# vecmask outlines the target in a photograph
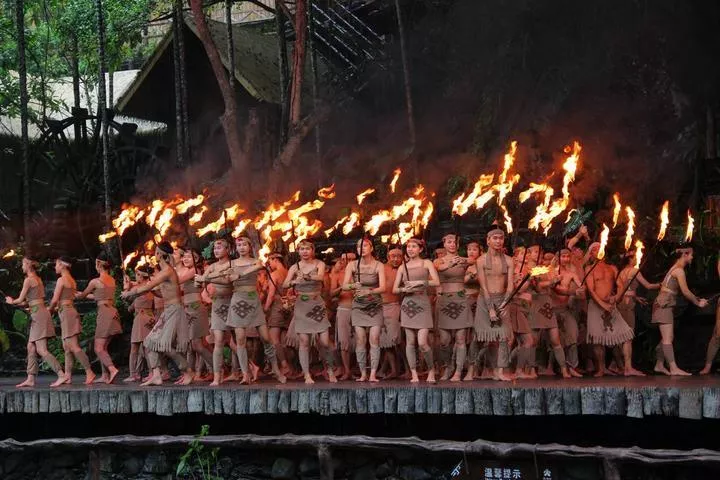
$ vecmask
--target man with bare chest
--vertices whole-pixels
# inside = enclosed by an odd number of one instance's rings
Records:
[[[594,376],[599,377],[605,375],[605,347],[611,347],[622,344],[626,376],[641,374],[631,366],[630,343],[635,335],[615,306],[615,298],[613,294],[613,290],[616,284],[617,268],[606,263],[603,258],[597,259],[597,253],[600,245],[595,243],[590,248],[589,252],[592,257],[596,258],[597,266],[589,265],[586,269],[587,278],[586,282],[589,295],[588,304],[587,335],[587,341],[593,348],[596,364],[596,371]]]
[[[575,312],[571,307],[571,298],[577,297],[584,290],[580,285],[582,281],[577,274],[571,259],[571,252],[567,249],[561,249],[559,253],[558,282],[552,292],[553,309],[560,332],[560,337],[565,353],[566,362],[570,375],[578,377],[583,376],[577,372],[579,360],[577,344],[578,338],[578,320]]]

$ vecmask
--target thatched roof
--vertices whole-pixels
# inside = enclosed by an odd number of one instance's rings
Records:
[[[63,77],[57,80],[49,81],[46,85],[47,97],[57,104],[57,108],[47,114],[49,119],[60,120],[71,116],[71,110],[74,103],[72,77]],[[113,105],[117,105],[118,100],[122,97],[138,76],[139,70],[113,71]],[[120,123],[126,122],[138,124],[138,133],[146,134],[166,130],[166,125],[160,122],[148,121],[131,117],[116,115],[114,119]],[[0,115],[0,135],[17,136],[21,135],[21,123],[20,118],[10,117]],[[93,85],[88,88],[89,94],[85,95],[84,87],[81,83],[81,90],[80,107],[87,109],[91,112],[96,112],[97,106],[97,85]],[[29,139],[39,138],[42,134],[41,129],[35,124],[31,122],[28,126]],[[39,117],[42,110],[42,106],[39,100],[34,98],[29,102],[29,109]],[[65,134],[71,138],[73,133],[70,128]],[[106,92],[110,74],[106,74]]]

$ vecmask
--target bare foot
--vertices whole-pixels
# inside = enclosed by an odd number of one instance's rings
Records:
[[[707,375],[711,373],[712,364],[707,364],[699,373],[699,375]]]
[[[632,367],[629,367],[624,370],[624,376],[628,377],[633,376],[639,377],[643,377],[646,375],[645,374],[638,370]]]
[[[467,372],[463,380],[465,382],[473,381],[475,372],[474,367],[469,367]]]
[[[561,369],[561,373],[562,377],[567,379],[571,378],[571,375],[567,367]]]
[[[163,381],[162,376],[158,376],[152,375],[151,378],[144,382],[139,385],[142,386],[158,386],[162,385]]]
[[[411,371],[411,377],[410,382],[413,383],[419,383],[419,378],[417,372],[418,371]]]
[[[440,378],[440,381],[448,381],[453,373],[449,367],[448,367],[444,369],[443,373]]]
[[[580,373],[575,369],[571,367],[569,367],[569,369],[570,375],[576,378],[581,378],[584,376]]]
[[[337,383],[337,378],[335,375],[334,371],[330,370],[329,369],[328,376],[328,381],[331,383]]]
[[[357,382],[363,382],[367,381],[367,377],[365,373],[363,372],[360,377],[355,380]]]
[[[604,377],[605,373],[605,369],[599,369],[592,375],[595,379],[596,378]]]
[[[194,374],[192,370],[188,370],[182,375],[180,380],[179,385],[190,385],[193,381]]]
[[[100,376],[101,377],[95,379],[94,382],[95,383],[107,383],[108,381],[108,376],[105,374],[104,374]],[[146,377],[149,378],[149,377],[150,376]]]
[[[16,385],[16,388],[30,388],[35,386],[35,382],[34,378],[32,378],[28,377],[27,379],[19,384]]]
[[[450,377],[450,382],[460,382],[462,379],[461,372],[457,372],[457,370],[451,378]]]
[[[379,381],[379,380],[376,373],[372,373],[372,371],[369,377],[369,382],[374,383],[378,383]]]
[[[426,380],[427,383],[434,384],[436,383],[435,372],[434,370],[430,370],[428,373]]]
[[[514,380],[513,376],[504,372],[501,372],[497,374],[496,379],[499,381],[506,382],[510,382]]]
[[[131,375],[124,379],[123,378],[123,383],[131,383],[136,382],[140,380],[139,376],[135,375]]]
[[[107,383],[108,384],[112,384],[117,375],[118,375],[119,371],[118,369],[114,367],[110,367],[109,370],[109,377]]]
[[[307,374],[304,376],[305,380],[305,384],[313,384],[315,383],[311,375],[309,374]]]
[[[209,386],[218,386],[220,385],[220,381],[214,381],[210,383]]]
[[[691,376],[692,374],[681,369],[676,367],[677,368],[672,369],[671,367],[669,374],[672,376]]]
[[[228,382],[229,381],[237,381],[241,378],[239,373],[237,372],[231,372],[231,374],[226,377],[224,381]]]
[[[52,388],[56,388],[64,384],[66,379],[66,378],[63,373],[63,375],[59,375],[57,379],[49,385]]]
[[[243,372],[241,381],[239,382],[241,386],[242,385],[249,385],[253,383],[253,379],[251,374],[246,374],[244,373]]]
[[[656,365],[654,368],[654,372],[666,375],[670,375],[670,371],[663,365]]]
[[[250,367],[251,369],[251,381],[253,382],[257,381],[260,372],[260,368],[259,366],[254,364],[255,363],[251,363]]]
[[[539,376],[553,376],[555,375],[554,371],[550,368],[547,368],[540,370],[538,373]]]
[[[84,383],[85,385],[89,385],[93,383],[95,381],[96,375],[94,372],[90,371],[89,370],[86,374],[86,378]]]
[[[66,374],[64,379],[63,384],[67,385],[71,385],[72,383],[72,375],[70,374]]]

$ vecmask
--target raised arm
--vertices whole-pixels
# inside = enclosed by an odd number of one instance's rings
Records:
[[[677,279],[680,290],[684,297],[697,306],[701,308],[707,305],[707,299],[699,298],[690,291],[687,285],[686,276],[684,270],[680,268],[676,268],[671,274]]]
[[[26,277],[23,282],[23,286],[19,295],[15,300],[11,296],[6,297],[6,303],[13,305],[18,305],[23,304],[26,300],[27,294],[30,288],[34,286],[34,281],[31,279]]]
[[[89,282],[88,283],[84,291],[80,292],[76,292],[75,297],[78,299],[83,299],[88,297],[88,295],[92,294],[95,289],[97,284],[100,280],[98,278],[94,278]]]
[[[298,269],[297,263],[291,266],[286,277],[284,282],[283,283],[283,288],[289,288],[294,285],[295,282],[294,282],[296,275],[297,277]]]
[[[138,296],[149,291],[153,291],[157,287],[164,281],[168,279],[171,273],[170,269],[165,269],[167,270],[162,270],[151,278],[149,281],[142,285],[134,287],[130,290],[121,294],[121,298],[126,298]]]

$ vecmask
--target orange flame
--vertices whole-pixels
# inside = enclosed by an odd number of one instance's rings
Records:
[[[531,195],[535,193],[542,192],[546,192],[548,189],[552,191],[552,189],[549,185],[545,184],[538,184],[531,182],[530,187],[526,190],[520,193],[518,198],[519,198],[520,203],[523,203],[529,199]]]
[[[293,221],[299,220],[302,215],[311,211],[317,210],[323,207],[324,202],[317,199],[311,202],[308,202],[293,210],[288,210],[287,215],[290,220]]]
[[[642,241],[638,240],[635,243],[635,264],[634,268],[636,269],[640,269],[642,257],[643,257],[643,250],[644,246]]]
[[[341,225],[349,219],[349,215],[346,215],[339,220],[331,227],[330,228],[325,230],[324,233],[326,237],[330,237],[331,234]]]
[[[481,195],[483,189],[493,183],[494,177],[493,173],[488,175],[481,175],[473,187],[473,189],[466,197],[464,192],[453,200],[452,214],[461,216],[465,215],[471,206],[475,204],[476,199]]]
[[[237,238],[238,237],[244,232],[247,227],[252,221],[253,220],[248,219],[243,219],[241,220],[240,220],[231,234],[233,238]]]
[[[227,213],[224,210],[220,215],[216,221],[212,222],[201,228],[197,232],[198,237],[201,237],[211,232],[218,232],[222,229],[226,222],[225,218]]]
[[[625,248],[627,252],[632,244],[632,238],[634,234],[635,221],[635,213],[630,207],[626,207],[626,212],[628,219],[625,241]]]
[[[112,231],[107,233],[99,235],[98,239],[100,243],[104,243],[111,238],[116,237],[117,235],[116,231]]]
[[[662,240],[665,236],[667,227],[669,223],[669,201],[666,200],[663,205],[660,216],[660,227],[657,239],[658,241]]]
[[[336,197],[336,192],[334,191],[335,185],[335,184],[330,185],[330,186],[319,189],[317,193],[318,197],[326,199],[332,199]]]
[[[128,228],[132,226],[145,215],[145,211],[136,206],[130,205],[122,210],[120,214],[112,221],[112,225],[118,235],[122,236],[126,230]]]
[[[358,225],[359,221],[359,214],[356,212],[351,212],[343,228],[343,234],[347,235]]]
[[[375,192],[375,188],[368,188],[356,196],[358,205],[362,205],[363,202],[366,198],[368,196]]]
[[[138,256],[138,252],[136,251],[127,255],[123,261],[123,270],[127,269],[131,261]]]
[[[613,216],[613,227],[614,229],[617,225],[617,224],[621,210],[622,207],[620,202],[619,193],[618,194],[617,192],[613,194],[614,205]]]
[[[145,218],[146,223],[150,226],[154,226],[157,216],[161,211],[164,207],[166,203],[161,200],[157,199],[153,200],[151,209]]]
[[[512,233],[513,229],[512,224],[512,220],[505,205],[500,205],[501,208],[503,212],[505,226],[508,234]]]
[[[691,214],[690,210],[689,209],[687,213],[688,221],[685,237],[685,242],[689,242],[692,241],[695,221]]]
[[[8,259],[13,257],[17,254],[16,253],[14,249],[11,249],[11,250],[4,254],[2,258],[4,259]]]
[[[390,189],[392,193],[395,193],[397,183],[402,172],[403,171],[399,168],[398,168],[394,170],[394,175],[389,185]]]
[[[529,276],[533,277],[549,273],[551,267],[547,266],[535,266],[530,269]]]
[[[285,214],[289,206],[299,201],[300,191],[298,190],[287,200],[280,205],[272,204],[264,211],[260,214],[254,224],[255,228],[259,230],[263,228],[268,224],[276,220],[284,214]]]
[[[200,194],[195,197],[191,199],[186,200],[180,203],[176,207],[176,211],[180,214],[184,214],[191,208],[199,206],[204,202],[205,198],[204,194]]]
[[[204,204],[200,209],[191,216],[188,220],[189,225],[194,225],[201,221],[204,215],[208,210],[208,208]]]
[[[600,247],[597,253],[597,259],[602,260],[605,256],[606,252],[605,252],[608,241],[609,235],[609,229],[607,225],[603,223],[603,229],[601,233],[600,240]]]

